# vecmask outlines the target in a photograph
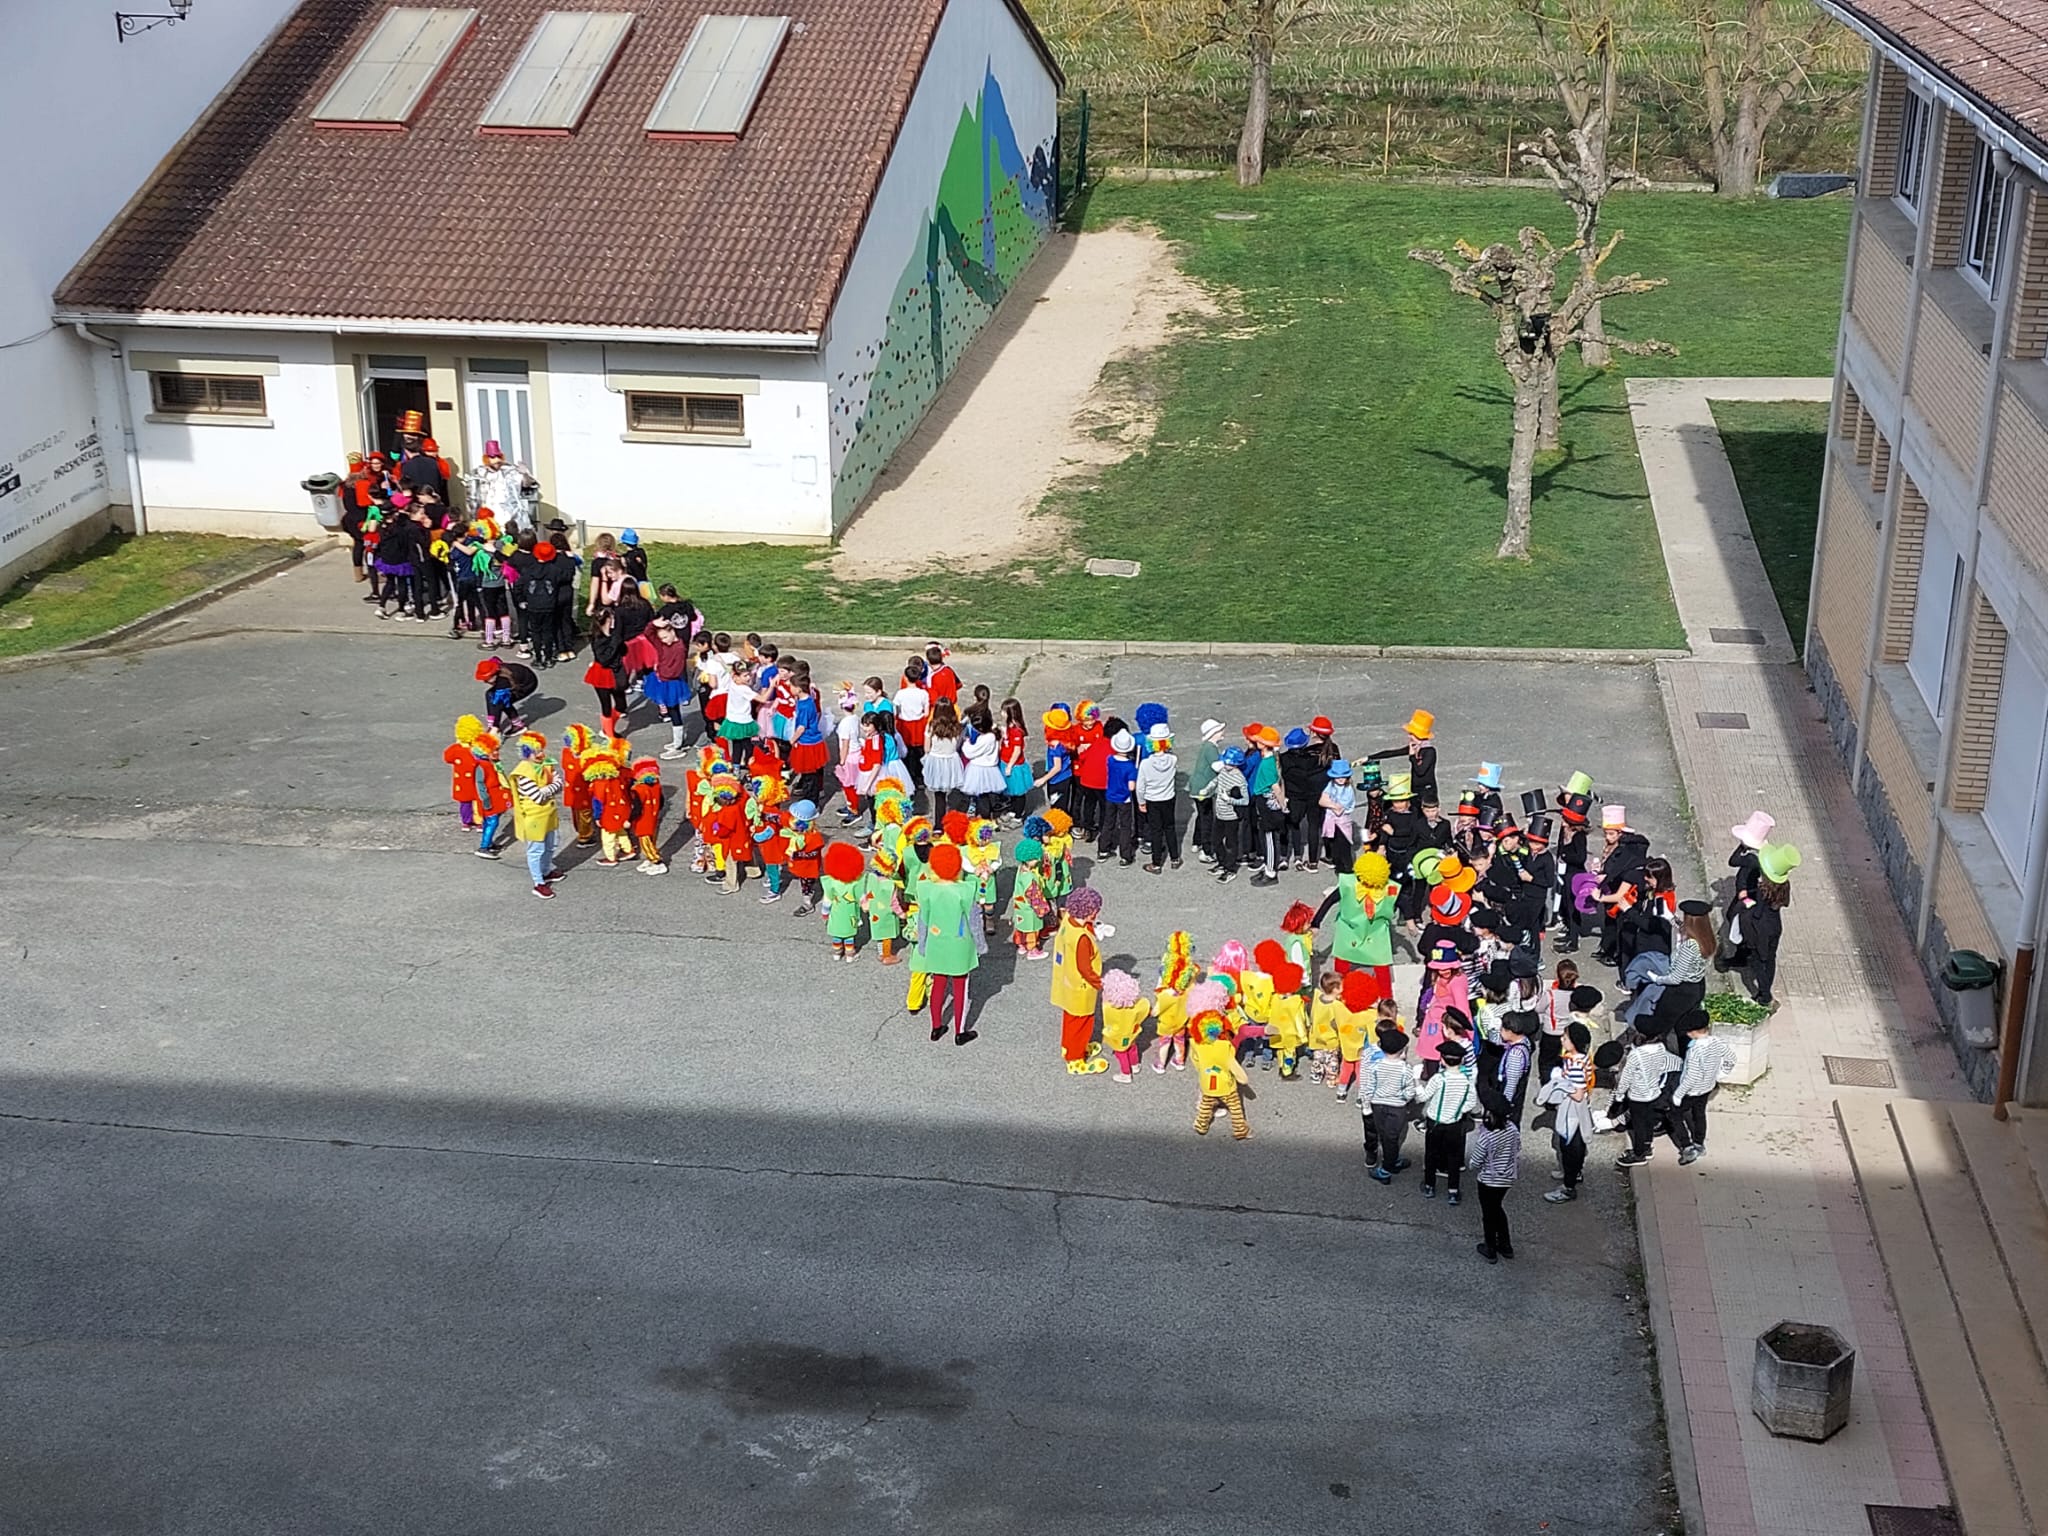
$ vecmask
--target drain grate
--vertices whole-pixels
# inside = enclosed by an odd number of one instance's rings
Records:
[[[1141,572],[1141,563],[1134,560],[1097,558],[1086,561],[1084,569],[1088,575],[1128,579],[1136,578]]]
[[[1749,730],[1750,724],[1747,713],[1733,712],[1696,711],[1696,721],[1701,730]]]
[[[1823,1059],[1829,1081],[1835,1085],[1871,1088],[1893,1088],[1897,1086],[1892,1065],[1884,1059],[1825,1055]]]
[[[1952,1510],[1943,1508],[1868,1505],[1866,1508],[1872,1536],[1963,1536],[1963,1529]]]
[[[1762,630],[1746,627],[1710,627],[1710,639],[1717,644],[1752,646],[1763,646],[1766,642]]]

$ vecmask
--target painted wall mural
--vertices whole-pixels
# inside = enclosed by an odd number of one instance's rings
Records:
[[[909,436],[968,347],[1051,230],[1054,198],[1053,141],[1049,136],[1026,155],[1016,137],[999,84],[990,68],[975,101],[961,112],[929,213],[897,285],[882,334],[852,354],[831,379],[833,454],[840,466],[833,490],[834,525],[842,526],[896,448]]]

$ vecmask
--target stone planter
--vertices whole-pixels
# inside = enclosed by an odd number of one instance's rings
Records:
[[[1783,1321],[1757,1337],[1752,1386],[1752,1410],[1773,1434],[1822,1442],[1848,1423],[1855,1352],[1836,1331],[1821,1325]]]
[[[1717,1023],[1713,1029],[1714,1036],[1729,1046],[1735,1064],[1721,1082],[1741,1086],[1752,1084],[1765,1074],[1769,1065],[1771,1020],[1767,1020],[1750,1027]]]

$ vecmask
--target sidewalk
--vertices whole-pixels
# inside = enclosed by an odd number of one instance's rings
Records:
[[[1864,826],[1784,628],[1745,525],[1738,495],[1705,404],[1709,398],[1812,398],[1812,381],[1690,381],[1686,390],[1631,390],[1651,495],[1686,630],[1737,627],[1765,630],[1767,645],[1697,644],[1694,658],[1657,664],[1666,712],[1710,882],[1722,878],[1733,826],[1759,807],[1777,817],[1776,837],[1802,850],[1782,951],[1768,1074],[1750,1090],[1727,1089],[1715,1100],[1710,1156],[1681,1171],[1667,1149],[1634,1180],[1675,1471],[1689,1528],[1715,1536],[1838,1536],[1870,1530],[1866,1505],[1942,1506],[1951,1502],[1875,1245],[1831,1107],[1836,1098],[1892,1092],[1831,1082],[1823,1057],[1848,1057],[1889,1068],[1899,1094],[1924,1098],[1967,1097]],[[1834,1326],[1859,1351],[1850,1425],[1823,1445],[1773,1438],[1748,1408],[1756,1334],[1784,1318]],[[1747,729],[1702,726],[1701,716],[1746,716]],[[1711,534],[1715,559],[1701,559],[1700,538]]]

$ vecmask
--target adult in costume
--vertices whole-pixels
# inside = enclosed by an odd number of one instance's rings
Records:
[[[967,1025],[969,978],[978,965],[983,946],[982,930],[976,910],[974,882],[962,878],[963,862],[960,849],[948,841],[933,846],[923,873],[914,886],[917,934],[912,966],[930,977],[931,1041],[941,1040],[947,1032],[946,1009],[950,1003],[951,1027],[956,1045],[968,1044],[977,1036]]]
[[[1062,1016],[1061,1035],[1062,1053],[1071,1074],[1086,1075],[1107,1071],[1108,1064],[1093,1041],[1097,1002],[1101,985],[1101,954],[1096,927],[1103,903],[1099,892],[1082,885],[1066,896],[1064,911],[1054,939],[1051,1002]]]

